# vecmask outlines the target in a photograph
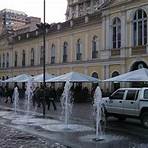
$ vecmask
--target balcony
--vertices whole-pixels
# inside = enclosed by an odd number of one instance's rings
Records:
[[[31,59],[31,66],[34,66],[34,59]]]
[[[120,48],[114,48],[112,49],[111,50],[111,56],[120,56]]]
[[[63,63],[67,62],[67,55],[63,55]]]
[[[55,62],[55,57],[51,57],[51,64],[54,64]]]
[[[92,57],[93,59],[98,58],[98,51],[93,51],[92,53]]]
[[[9,66],[9,62],[7,62],[6,65],[7,69]]]
[[[81,53],[77,53],[76,58],[76,60],[82,60],[82,54]]]
[[[147,50],[146,52],[146,46],[145,45],[143,46],[137,46],[132,48],[131,54],[133,55],[137,55],[146,54]]]

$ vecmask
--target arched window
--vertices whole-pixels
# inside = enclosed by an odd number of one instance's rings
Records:
[[[40,49],[40,65],[43,65],[43,46],[41,46]]]
[[[5,54],[3,54],[3,69],[5,66]]]
[[[52,44],[51,49],[51,64],[54,64],[55,62],[55,46],[56,45]]]
[[[67,55],[68,43],[66,42],[64,42],[63,47],[63,62],[67,62]]]
[[[112,90],[114,91],[120,88],[120,83],[113,83],[112,86]],[[112,73],[112,77],[115,77],[119,75],[119,72],[115,71]]]
[[[9,53],[7,53],[6,58],[6,66],[8,69],[9,65]]]
[[[14,63],[15,68],[16,67],[17,67],[18,54],[16,50],[15,52]]]
[[[92,42],[92,58],[97,58],[98,56],[98,50],[97,52],[98,46],[98,37],[96,36],[94,36]]]
[[[77,40],[76,49],[76,60],[82,60],[82,45],[80,39]]]
[[[133,25],[133,32],[134,46],[145,45],[147,44],[147,15],[145,11],[141,9],[140,9],[136,11],[134,16]]]
[[[100,78],[98,76],[98,73],[97,72],[93,72],[92,75],[92,77],[96,78]]]
[[[31,48],[31,66],[35,65],[34,64],[34,56],[35,58],[34,52],[34,48]]]
[[[113,38],[112,36],[113,42],[113,48],[120,48],[121,46],[121,21],[117,16],[115,19],[114,17],[113,23],[113,27],[112,25],[113,29]]]
[[[23,50],[22,55],[22,66],[25,66],[26,62],[25,60],[26,56],[25,50]]]

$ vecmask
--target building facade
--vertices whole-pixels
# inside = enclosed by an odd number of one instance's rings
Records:
[[[147,0],[139,0],[141,1],[133,0],[111,0],[101,1],[97,11],[93,11],[93,13],[84,13],[84,15],[75,17],[71,17],[71,6],[73,6],[72,2],[76,2],[75,5],[79,5],[79,2],[87,2],[83,0],[74,0],[72,1],[68,0],[67,20],[62,23],[50,24],[50,27],[46,28],[46,71],[51,74],[60,75],[71,71],[75,71],[79,72],[102,79],[106,79],[117,75],[143,67],[147,67],[148,63],[148,4]],[[43,41],[42,30],[37,29],[33,31],[14,35],[10,33],[3,34],[0,38],[0,75],[2,79],[4,79],[23,73],[27,73],[32,75],[36,75],[42,73],[43,53]],[[101,86],[106,90],[110,88],[110,84],[105,83]]]

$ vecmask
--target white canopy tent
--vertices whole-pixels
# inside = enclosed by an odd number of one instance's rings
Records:
[[[68,73],[67,73],[63,75],[58,76],[54,78],[48,80],[45,82],[67,82],[65,81],[74,82],[90,82],[97,83],[101,81],[102,80],[97,79],[87,75],[75,72],[70,72]]]
[[[148,69],[144,68],[140,69],[134,71],[128,72],[124,74],[122,74],[118,76],[104,80],[104,82],[148,82]]]
[[[15,77],[10,78],[4,81],[7,82],[27,82],[32,80],[32,76],[31,76],[27,74],[23,74],[19,75]]]
[[[43,82],[43,74],[40,74],[33,77],[33,82]],[[56,77],[50,74],[46,73],[45,74],[45,83],[47,80],[51,80],[49,79]]]

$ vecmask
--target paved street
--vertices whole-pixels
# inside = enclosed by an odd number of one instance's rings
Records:
[[[52,127],[55,125],[61,124],[61,108],[58,102],[57,105],[58,110],[54,111],[51,107],[46,113],[47,116],[44,120],[42,117],[42,108],[37,108],[36,110],[31,106],[31,112],[35,114],[35,115],[23,120],[26,109],[25,108],[24,101],[20,101],[19,110],[18,115],[16,115],[9,109],[13,109],[12,104],[5,104],[1,99],[0,112],[0,147],[5,148],[29,148],[27,147],[34,148],[44,148],[48,147],[50,148],[53,144],[58,143],[74,148],[86,148],[95,147],[100,148],[98,147],[105,148],[115,148],[120,146],[120,148],[148,148],[148,130],[144,129],[140,124],[138,120],[129,119],[124,122],[120,122],[114,118],[110,118],[107,123],[105,134],[105,140],[102,142],[93,142],[92,140],[95,134],[95,132],[93,129],[89,131],[67,132],[53,131]],[[80,104],[74,104],[73,112],[72,117],[70,123],[74,123],[85,126],[89,128],[94,128],[93,112],[92,103],[82,103]]]

